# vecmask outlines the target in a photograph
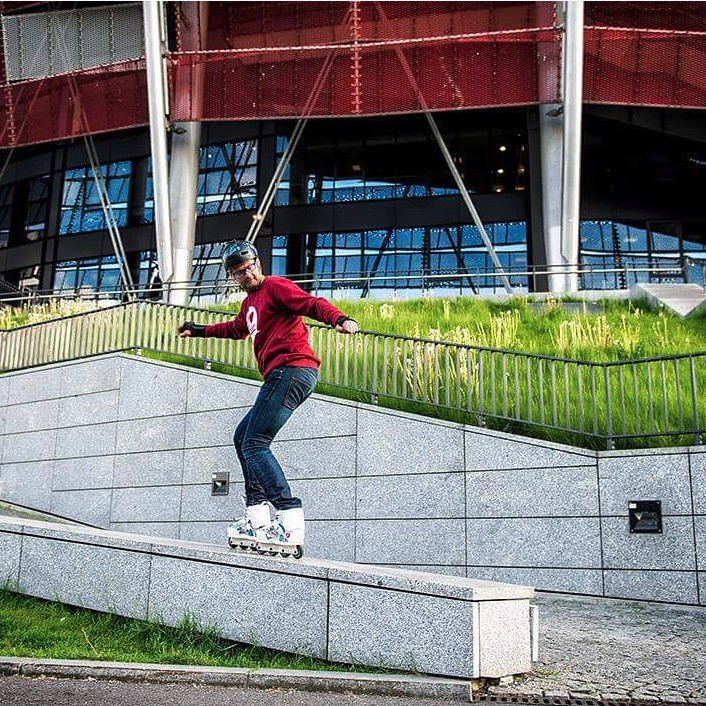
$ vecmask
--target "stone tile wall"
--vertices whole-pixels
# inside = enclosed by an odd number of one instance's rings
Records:
[[[308,520],[307,554],[330,559],[407,567],[439,573],[529,584],[548,590],[706,605],[706,451],[703,447],[598,453],[316,395],[296,411],[273,446],[296,494],[303,499]],[[110,529],[224,544],[226,523],[242,512],[240,474],[231,433],[258,393],[258,383],[133,357],[112,355],[0,376],[0,499]],[[659,536],[629,533],[627,504],[633,500],[661,500],[664,530]],[[230,471],[229,495],[211,496],[211,474],[217,471]]]

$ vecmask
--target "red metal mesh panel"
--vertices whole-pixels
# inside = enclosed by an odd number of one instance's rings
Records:
[[[201,15],[196,3],[175,4],[177,50],[170,58],[171,119],[259,119],[269,117],[372,115],[413,111],[524,104],[558,100],[558,71],[540,72],[538,66],[557,63],[559,32],[554,29],[554,2],[207,2],[208,27],[200,27]],[[148,121],[146,81],[143,61],[132,61],[59,76],[9,84],[0,72],[0,148],[145,125]],[[0,2],[0,12],[16,12],[34,4]]]
[[[108,67],[42,79],[15,83],[3,87],[5,100],[0,111],[0,148],[68,138],[89,133],[97,133],[148,124],[146,76],[143,61],[130,61]]]
[[[585,102],[653,106],[706,108],[706,3],[694,2],[631,2],[611,3],[591,2],[586,4],[585,33],[584,98]]]
[[[373,2],[229,3],[211,2],[206,51],[177,51],[171,55],[172,117],[178,120],[264,119],[272,117],[374,115],[415,111],[526,104],[558,100],[558,73],[540,76],[539,66],[548,56],[555,61],[558,32],[552,28],[554,3],[512,2]],[[551,20],[540,27],[538,7]]]
[[[170,55],[171,119],[259,119],[276,117],[370,115],[405,112],[529,104],[559,100],[560,29],[555,29],[554,2],[209,2],[207,27],[201,28],[194,4],[182,6],[177,22],[177,51]],[[590,2],[586,4],[584,100],[595,103],[706,108],[706,2]],[[142,60],[51,78],[8,85],[0,61],[0,148],[144,125],[148,122],[146,79]],[[0,3],[0,12],[15,11],[27,3]]]

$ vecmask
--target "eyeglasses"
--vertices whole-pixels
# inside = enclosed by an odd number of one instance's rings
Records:
[[[243,278],[252,272],[255,268],[257,264],[257,258],[251,262],[251,263],[244,267],[238,270],[231,269],[228,274],[235,279],[239,279]]]

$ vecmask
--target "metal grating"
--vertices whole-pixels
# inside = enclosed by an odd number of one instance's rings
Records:
[[[126,4],[120,6],[19,15],[2,16],[7,77],[9,82],[48,77],[140,58],[144,55],[144,31],[140,4]]]
[[[478,703],[491,704],[510,704],[540,706],[659,706],[664,703],[672,706],[679,704],[694,706],[706,706],[706,699],[697,697],[689,698],[673,695],[662,697],[657,696],[649,697],[631,696],[627,694],[609,694],[581,695],[568,693],[564,694],[558,693],[511,693],[492,693],[480,695],[477,699]]]

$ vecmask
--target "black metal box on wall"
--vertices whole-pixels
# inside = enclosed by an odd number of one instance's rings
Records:
[[[228,495],[229,491],[229,472],[214,472],[212,476],[211,495]]]
[[[628,505],[629,514],[630,533],[662,533],[662,522],[661,501],[657,500],[652,500],[648,501],[630,501]]]

